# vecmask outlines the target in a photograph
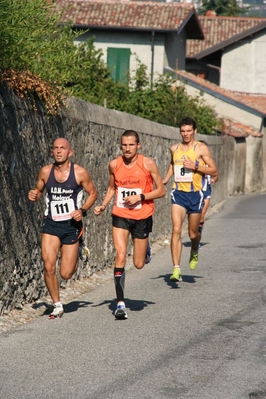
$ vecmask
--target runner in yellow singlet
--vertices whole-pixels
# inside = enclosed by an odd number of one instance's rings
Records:
[[[201,190],[205,179],[206,174],[218,176],[217,168],[207,145],[195,140],[195,135],[197,131],[196,123],[192,118],[186,117],[179,124],[182,142],[176,144],[171,147],[171,160],[165,177],[163,181],[165,185],[174,173],[174,181],[171,194],[172,200],[171,214],[172,218],[172,225],[171,250],[174,269],[170,279],[172,281],[182,281],[182,276],[180,266],[182,247],[181,235],[182,229],[182,225],[187,214],[188,216],[188,231],[191,242],[191,252],[189,264],[191,270],[196,269],[198,262],[198,248],[200,235],[198,231],[201,213],[204,203],[203,194]]]

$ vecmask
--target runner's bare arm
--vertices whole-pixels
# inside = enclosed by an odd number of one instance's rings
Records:
[[[88,195],[87,200],[83,203],[82,207],[86,210],[90,209],[91,207],[95,202],[98,196],[97,191],[91,179],[89,174],[85,168],[79,167],[78,176],[79,174],[80,181],[79,185],[80,184]]]
[[[34,189],[30,190],[28,194],[28,199],[33,202],[39,201],[41,197],[46,184],[47,176],[49,175],[51,167],[50,166],[46,166],[42,168],[41,169],[38,176],[36,184]]]
[[[75,173],[76,179],[78,184],[82,186],[84,190],[88,195],[86,200],[82,205],[82,209],[86,210],[86,211],[90,209],[95,202],[97,198],[97,191],[91,179],[89,174],[86,169],[80,166],[75,164]],[[72,218],[78,221],[82,219],[82,210],[78,209],[71,213]]]
[[[167,172],[163,180],[163,184],[167,184],[169,180],[173,174],[173,152],[175,147],[176,149],[176,145],[174,146],[172,146],[170,150],[171,154],[171,158],[168,168]]]
[[[200,164],[196,166],[196,164],[194,160],[188,157],[185,159],[183,163],[184,167],[193,170],[197,169],[199,172],[213,176],[216,176],[217,181],[218,179],[218,171],[215,162],[212,157],[211,153],[208,146],[201,142],[197,145],[196,150],[196,159],[199,160],[200,158],[204,161],[204,165]]]
[[[114,160],[109,163],[109,173],[110,177],[109,180],[109,184],[104,198],[101,205],[94,208],[94,214],[97,216],[105,210],[107,205],[111,200],[115,194],[115,183],[114,172],[116,165],[116,160]]]
[[[143,193],[145,194],[145,198],[146,200],[150,200],[160,198],[165,196],[166,192],[163,181],[161,176],[157,165],[153,159],[149,158],[144,158],[144,165],[145,167],[151,174],[156,188],[150,192],[148,193]]]
[[[208,167],[203,167],[205,168],[205,172],[204,170],[199,170],[201,171],[212,176],[216,179],[215,181],[219,180],[218,179],[218,170],[215,162],[211,154],[209,147],[207,146],[203,143],[201,143],[201,158],[202,158],[204,162]]]

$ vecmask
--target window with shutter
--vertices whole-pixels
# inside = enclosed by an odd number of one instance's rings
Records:
[[[130,56],[131,52],[130,49],[122,48],[108,48],[107,51],[107,63],[109,70],[110,68],[112,78],[116,82],[128,83],[129,73],[130,60]]]

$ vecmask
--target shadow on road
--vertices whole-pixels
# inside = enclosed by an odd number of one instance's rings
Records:
[[[191,247],[191,241],[187,241],[189,242],[183,242],[183,246],[186,247]],[[200,242],[200,248],[202,248],[204,246],[210,244],[207,242]]]
[[[126,308],[130,310],[131,311],[141,311],[146,307],[149,305],[153,305],[156,303],[154,302],[143,300],[135,300],[127,298],[125,298],[125,300]],[[115,308],[116,310],[117,300],[115,299],[111,300],[106,300],[102,302],[97,305],[93,305],[92,307],[97,307],[99,306],[108,305],[109,308],[114,314]]]
[[[171,281],[170,278],[171,274],[168,274],[164,275],[160,275],[154,279],[163,279],[167,285],[174,289],[181,288],[179,285],[183,283],[196,283],[196,280],[199,279],[204,278],[201,276],[196,276],[186,275],[182,275],[182,281],[176,282]]]
[[[64,311],[65,313],[69,313],[77,311],[80,308],[88,307],[88,306],[93,304],[93,302],[78,301],[74,301],[64,305]]]
[[[93,304],[93,302],[78,301],[74,301],[63,305],[65,306],[64,307],[64,313],[69,313],[77,311],[80,308],[86,307],[89,305]],[[43,307],[45,307],[46,308],[42,315],[43,316],[49,315],[51,312],[53,308],[53,306],[52,305],[45,302],[39,302],[41,303],[34,304],[32,307],[32,308],[37,309]]]

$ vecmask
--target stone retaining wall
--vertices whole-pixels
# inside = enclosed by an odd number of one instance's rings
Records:
[[[180,140],[179,129],[162,125],[124,113],[107,109],[72,98],[68,99],[68,106],[59,117],[49,117],[43,112],[43,108],[39,104],[38,112],[34,112],[27,101],[20,99],[12,92],[0,85],[0,180],[1,192],[0,215],[0,314],[16,307],[21,307],[25,303],[34,301],[47,293],[43,280],[43,268],[40,251],[40,235],[44,205],[43,200],[38,203],[29,203],[27,196],[29,189],[34,187],[39,169],[52,161],[50,150],[52,142],[58,137],[66,137],[72,144],[74,151],[73,160],[87,168],[97,188],[99,196],[97,204],[101,202],[108,184],[108,162],[120,154],[120,137],[124,130],[133,129],[139,132],[142,144],[141,151],[156,160],[163,177],[167,169],[170,158],[169,148],[174,143]],[[78,270],[73,279],[79,279],[90,276],[96,271],[100,271],[113,264],[114,256],[111,231],[111,204],[103,215],[96,218],[91,210],[85,221],[85,241],[92,253],[88,264],[80,263]],[[234,167],[235,141],[230,137],[201,136],[197,137],[207,141],[218,166],[220,174],[219,179],[213,191],[212,206],[228,197],[232,192],[234,184],[232,173]],[[156,201],[156,211],[151,242],[166,236],[171,232],[170,203],[170,184],[168,184],[166,197]]]

